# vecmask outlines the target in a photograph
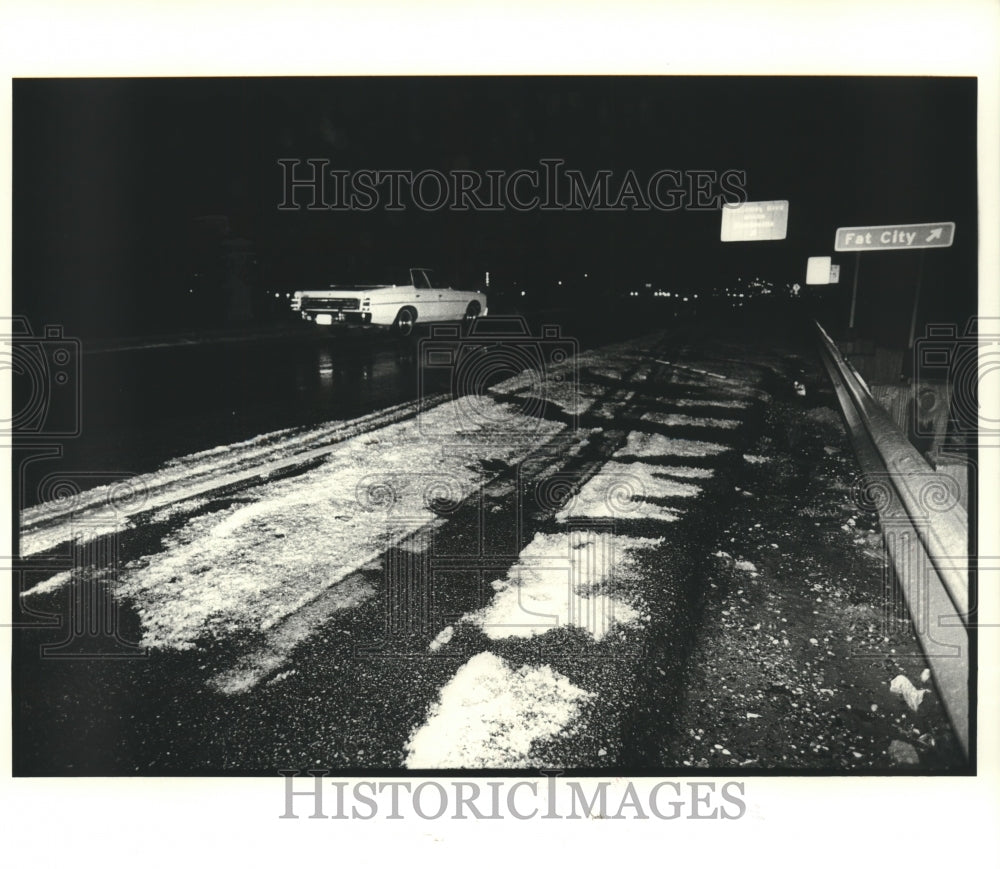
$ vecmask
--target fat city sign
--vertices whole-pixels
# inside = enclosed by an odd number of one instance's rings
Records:
[[[836,229],[835,251],[856,251],[914,249],[937,247],[951,247],[954,238],[955,226],[954,222],[939,222],[918,224],[875,226],[849,227]]]

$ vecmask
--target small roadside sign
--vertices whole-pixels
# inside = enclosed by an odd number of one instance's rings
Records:
[[[722,205],[721,242],[750,241],[783,240],[787,236],[788,200],[749,202],[733,205]]]
[[[834,284],[839,282],[840,267],[839,264],[831,264],[829,272],[829,283]]]
[[[831,257],[827,256],[820,256],[818,257],[809,257],[807,263],[806,284],[810,285],[830,284]]]
[[[835,238],[835,250],[861,252],[875,250],[887,250],[914,249],[951,246],[954,238],[955,226],[954,222],[938,222],[915,224],[851,227],[837,228]]]

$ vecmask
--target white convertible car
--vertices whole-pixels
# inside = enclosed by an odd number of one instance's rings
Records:
[[[366,285],[331,285],[324,289],[295,291],[291,304],[292,311],[299,311],[302,318],[322,326],[355,325],[391,328],[403,335],[411,334],[416,323],[432,323],[473,320],[487,314],[487,297],[481,292],[455,290],[438,281],[431,270],[423,268],[410,268],[409,283],[386,283]]]

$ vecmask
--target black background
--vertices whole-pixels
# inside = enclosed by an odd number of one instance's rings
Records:
[[[740,277],[804,283],[807,256],[832,254],[842,264],[841,287],[849,293],[856,257],[832,252],[836,227],[952,220],[958,225],[952,249],[862,254],[859,321],[870,334],[892,344],[908,330],[910,306],[922,258],[922,321],[964,322],[976,304],[976,80],[971,78],[669,77],[446,77],[414,78],[19,79],[13,83],[13,311],[86,337],[216,325],[228,314],[203,303],[207,289],[191,282],[219,242],[211,227],[229,226],[229,237],[243,239],[255,262],[247,279],[257,300],[269,293],[381,270],[386,263],[437,267],[462,289],[481,285],[487,269],[495,287],[526,286],[568,304],[589,303],[645,280],[667,289],[719,287]],[[785,241],[721,243],[719,211],[469,213],[452,211],[282,212],[282,159],[322,158],[342,169],[537,170],[541,159],[554,157],[583,172],[611,169],[618,180],[630,168],[643,180],[659,169],[745,171],[749,200],[788,199],[791,207]],[[255,304],[251,317],[275,317],[274,310]]]

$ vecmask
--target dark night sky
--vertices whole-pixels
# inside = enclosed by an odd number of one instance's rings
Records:
[[[648,279],[670,286],[709,287],[741,275],[804,281],[806,256],[831,254],[837,226],[954,220],[958,227],[952,249],[926,251],[923,278],[929,317],[963,318],[974,309],[976,270],[976,83],[974,79],[889,78],[619,77],[615,78],[444,78],[15,80],[14,85],[14,311],[84,327],[98,319],[126,332],[183,291],[195,247],[192,220],[202,215],[227,214],[235,233],[252,241],[258,259],[260,285],[289,288],[391,263],[437,266],[461,285],[479,280],[486,268],[499,280],[546,283],[588,272],[607,286]],[[612,169],[617,181],[630,168],[643,180],[658,169],[744,171],[750,200],[789,199],[789,236],[783,241],[725,244],[719,241],[719,211],[540,213],[423,213],[411,207],[402,213],[281,213],[281,158],[323,158],[342,169],[537,169],[542,158],[561,158],[570,169]],[[865,253],[861,275],[872,316],[894,317],[894,304],[913,288],[918,253]],[[843,284],[852,276],[854,255],[840,254]]]

